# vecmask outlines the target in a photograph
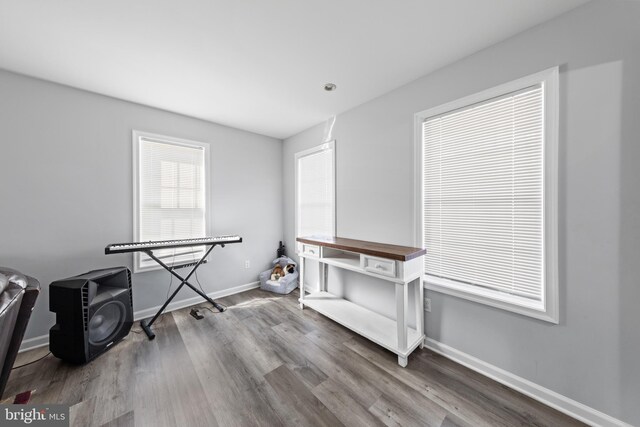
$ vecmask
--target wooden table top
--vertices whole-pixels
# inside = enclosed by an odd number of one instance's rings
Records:
[[[366,254],[367,255],[375,256],[402,261],[407,261],[426,254],[426,249],[366,241],[337,237],[313,236],[307,237],[299,237],[295,240],[302,243],[310,244]]]

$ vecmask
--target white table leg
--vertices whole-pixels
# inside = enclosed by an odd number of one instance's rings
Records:
[[[318,291],[326,291],[326,264],[319,262],[318,266],[319,268],[319,276]]]
[[[395,293],[396,293],[397,332],[398,338],[398,349],[403,352],[407,350],[407,334],[408,330],[407,323],[407,318],[406,314],[408,306],[408,290],[407,288],[408,284],[404,284],[396,283]],[[406,366],[406,357],[402,359],[399,355],[398,362],[401,366]]]
[[[300,298],[299,296],[300,309],[304,309],[304,277],[305,263],[305,259],[304,257],[300,257],[300,271],[299,280]]]
[[[422,283],[422,279],[419,277],[414,281],[415,299],[416,321],[416,329],[419,336],[424,335],[424,291]],[[424,337],[420,344],[420,348],[422,349],[424,345]]]
[[[408,357],[398,356],[398,364],[402,367],[406,367],[408,363]]]

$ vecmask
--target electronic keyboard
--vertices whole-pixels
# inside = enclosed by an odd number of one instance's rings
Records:
[[[222,236],[210,237],[176,240],[154,241],[122,243],[109,244],[105,248],[105,254],[111,254],[144,251],[169,248],[174,248],[187,246],[212,245],[221,245],[233,243],[242,243],[242,237],[235,235],[226,235]]]

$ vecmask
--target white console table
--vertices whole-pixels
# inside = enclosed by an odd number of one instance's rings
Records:
[[[398,364],[406,367],[409,355],[419,345],[422,349],[424,338],[423,324],[424,320],[422,276],[425,249],[393,245],[335,237],[314,237],[296,238],[301,243],[300,260],[300,308],[309,307],[398,355]],[[327,282],[329,265],[387,281],[395,285],[396,321],[328,292]],[[306,260],[317,260],[320,266],[319,289],[307,294],[304,287],[305,269]],[[407,323],[409,285],[414,287],[415,297],[416,329],[409,327]]]

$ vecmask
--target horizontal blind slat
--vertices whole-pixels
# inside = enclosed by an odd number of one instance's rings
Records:
[[[142,241],[173,240],[206,237],[205,150],[202,146],[188,145],[142,136],[138,140],[140,153],[139,179],[139,229],[137,238]],[[167,262],[183,263],[198,260],[204,253],[205,247],[194,247],[194,250],[158,250],[156,255],[169,258]],[[154,265],[154,263],[147,255],[141,254],[140,258],[141,266]]]
[[[544,131],[541,84],[520,91],[427,119],[423,122],[424,212],[424,238],[427,249],[425,273],[538,300],[542,298],[543,168],[543,137]]]

